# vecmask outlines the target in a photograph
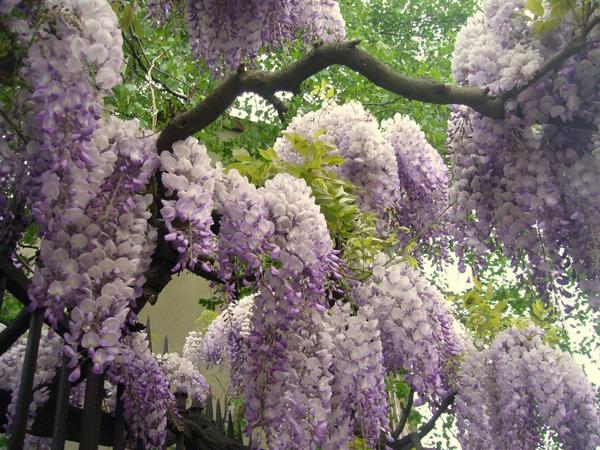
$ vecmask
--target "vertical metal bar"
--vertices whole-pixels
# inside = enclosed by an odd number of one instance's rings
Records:
[[[150,352],[153,352],[152,347],[151,330],[150,317],[147,318],[146,327],[146,331],[148,342],[148,344]]]
[[[81,433],[80,450],[98,450],[99,438],[101,415],[102,399],[104,378],[103,374],[97,374],[93,372],[93,366],[90,364],[86,380],[86,387],[83,412],[81,422]]]
[[[184,394],[176,394],[176,404],[178,409],[180,413],[184,412],[186,408],[186,404],[187,396]],[[177,436],[176,445],[176,450],[185,450],[185,437],[183,432],[179,432]]]
[[[9,444],[9,450],[22,450],[27,427],[28,412],[32,397],[32,390],[36,366],[43,321],[43,310],[37,310],[32,313],[29,329],[29,332],[22,370],[15,411]]]
[[[209,385],[209,391],[206,402],[206,410],[205,408],[206,413],[206,417],[210,420],[214,420],[213,412],[212,393],[212,392]]]
[[[236,424],[236,428],[237,436],[236,438],[238,441],[243,443],[243,434],[241,426],[241,421],[237,421]]]
[[[166,336],[165,335],[163,349],[163,353],[166,354],[169,352],[168,347],[168,337]]]
[[[224,422],[223,421],[222,411],[221,408],[220,399],[217,399],[216,405],[215,420],[217,427],[219,431],[223,431]]]
[[[71,384],[68,380],[68,376],[70,370],[67,366],[69,359],[66,353],[63,357],[62,365],[60,369],[58,388],[52,438],[52,450],[64,450],[67,423],[69,404],[69,399],[71,388]]]
[[[125,450],[125,421],[123,413],[124,404],[122,398],[124,387],[122,384],[119,384],[117,388],[117,401],[116,405],[114,421],[113,440],[113,450]]]
[[[226,430],[227,428],[227,436],[231,438],[234,438],[234,427],[232,418],[231,411],[228,411],[227,425]]]

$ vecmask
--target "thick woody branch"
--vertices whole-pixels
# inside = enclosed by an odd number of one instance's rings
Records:
[[[327,44],[316,47],[311,52],[288,67],[274,72],[254,70],[246,70],[242,67],[223,81],[219,87],[192,109],[175,116],[161,133],[157,143],[158,151],[168,151],[174,142],[184,139],[205,128],[216,120],[242,93],[255,93],[268,100],[275,98],[275,93],[283,91],[298,94],[302,83],[313,75],[331,66],[344,66],[360,74],[377,86],[408,99],[437,104],[456,104],[468,106],[488,117],[499,119],[504,118],[506,102],[537,82],[549,73],[560,67],[564,61],[583,49],[586,44],[586,37],[596,25],[598,21],[592,21],[579,35],[545,63],[530,81],[497,96],[492,96],[480,88],[451,85],[429,79],[408,77],[391,69],[384,63],[358,47],[359,41],[353,41]]]
[[[286,68],[274,72],[254,70],[240,70],[226,78],[221,85],[194,108],[175,117],[162,131],[157,144],[159,151],[169,150],[173,143],[186,138],[210,125],[242,94],[248,92],[257,94],[267,99],[272,98],[276,92],[284,91],[298,94],[302,83],[315,74],[329,67],[337,65],[347,67],[360,74],[378,86],[407,98],[437,104],[464,104],[490,117],[503,117],[503,99],[490,96],[478,88],[454,86],[427,79],[416,79],[407,77],[392,70],[383,63],[358,47],[359,41],[349,41],[318,46],[305,56]]]

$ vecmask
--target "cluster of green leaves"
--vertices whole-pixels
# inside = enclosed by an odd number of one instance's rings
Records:
[[[279,173],[288,173],[298,178],[303,178],[311,188],[316,202],[325,218],[333,240],[349,265],[356,271],[364,273],[374,257],[386,247],[393,245],[395,238],[382,239],[376,235],[376,218],[374,214],[362,211],[358,205],[357,187],[350,182],[337,176],[331,168],[342,165],[344,161],[335,147],[319,139],[324,131],[320,131],[311,139],[306,139],[299,135],[291,133],[284,134],[300,157],[301,162],[282,161],[272,147],[259,151],[259,158],[254,158],[244,150],[234,151],[234,162],[229,165],[227,169],[236,169],[253,183],[260,186],[268,179]]]
[[[581,27],[584,27],[592,17],[594,10],[598,8],[599,2],[592,0],[584,0],[579,2],[575,2],[571,0],[527,0],[526,5],[526,10],[534,16],[533,29],[536,34],[542,34],[550,32],[554,30],[570,15],[575,18]]]
[[[552,345],[562,344],[567,338],[565,330],[557,326],[557,317],[552,306],[547,306],[539,299],[528,302],[528,314],[524,314],[516,304],[514,296],[520,294],[513,289],[505,288],[495,290],[492,281],[484,285],[474,276],[473,281],[473,287],[458,295],[451,295],[447,298],[455,303],[454,311],[474,338],[477,344],[489,344],[498,333],[514,326],[521,328],[534,323],[545,331],[544,340]]]
[[[388,374],[385,379],[385,385],[388,398],[389,410],[389,417],[392,424],[398,424],[402,416],[402,409],[406,408],[411,390],[410,384],[406,382],[405,377],[406,373]],[[416,430],[422,422],[423,416],[414,407],[410,409],[406,424],[407,429],[412,432]],[[399,411],[396,405],[403,408]]]

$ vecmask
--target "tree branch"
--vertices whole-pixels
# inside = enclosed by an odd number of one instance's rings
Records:
[[[415,433],[419,440],[426,436],[434,427],[436,422],[442,414],[444,414],[453,403],[458,391],[454,391],[445,398],[440,406],[427,423],[422,426],[419,431],[405,436],[401,439],[394,442],[391,446],[394,450],[410,450],[413,446],[413,440],[412,435]]]
[[[413,402],[415,393],[413,388],[411,387],[409,395],[407,399],[406,405],[402,408],[402,417],[397,427],[394,431],[392,435],[394,439],[398,439],[404,428],[408,419],[408,416],[412,407]]]
[[[411,78],[392,70],[381,61],[358,48],[359,41],[352,41],[326,44],[316,47],[308,54],[286,68],[274,72],[255,70],[245,70],[241,68],[223,81],[220,86],[193,108],[174,117],[161,132],[157,142],[158,151],[168,151],[174,142],[184,139],[205,128],[216,120],[241,94],[249,92],[257,94],[268,100],[273,99],[276,92],[283,91],[298,94],[302,83],[309,78],[322,70],[335,65],[344,66],[362,75],[375,85],[408,99],[437,104],[458,104],[468,106],[488,117],[499,119],[503,118],[505,113],[504,107],[506,102],[537,82],[550,72],[556,69],[567,59],[583,49],[586,44],[586,37],[599,22],[596,18],[585,27],[580,36],[575,38],[545,63],[532,79],[497,96],[491,96],[485,91],[475,87],[466,87],[446,84],[434,80],[421,78]]]
[[[360,41],[349,41],[318,46],[305,56],[286,68],[273,72],[256,70],[238,71],[232,74],[216,89],[194,108],[175,117],[165,128],[159,137],[157,144],[159,151],[169,150],[174,142],[184,139],[201,130],[213,122],[242,94],[248,92],[254,93],[268,99],[277,92],[284,91],[299,94],[302,82],[324,69],[336,65],[345,66],[362,75],[376,85],[407,98],[437,104],[464,104],[490,117],[501,118],[504,114],[502,98],[490,96],[478,88],[448,85],[434,80],[409,78],[392,70],[382,62],[357,47]]]

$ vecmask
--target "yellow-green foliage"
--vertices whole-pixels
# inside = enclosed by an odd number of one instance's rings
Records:
[[[448,297],[448,299],[458,303],[456,309],[461,320],[467,329],[473,336],[477,342],[490,343],[498,332],[514,326],[521,328],[534,324],[545,330],[545,341],[553,345],[560,343],[564,338],[564,332],[555,325],[556,318],[552,307],[546,307],[542,301],[536,300],[531,303],[529,310],[529,317],[524,317],[513,314],[507,300],[496,298],[492,283],[483,286],[478,279],[474,278],[473,287],[462,294]]]
[[[368,275],[367,270],[375,255],[393,244],[393,238],[383,239],[377,236],[375,215],[363,211],[359,208],[356,193],[358,189],[354,184],[337,176],[330,168],[343,164],[344,158],[339,155],[335,147],[319,139],[324,131],[319,131],[310,141],[294,133],[285,133],[286,138],[293,144],[294,150],[303,158],[301,163],[282,161],[272,148],[259,151],[259,159],[254,159],[245,150],[239,150],[233,153],[235,162],[229,165],[227,169],[236,169],[243,175],[247,176],[252,183],[260,185],[278,173],[288,173],[296,177],[304,179],[311,188],[316,202],[325,218],[332,238],[347,263],[360,277]]]

